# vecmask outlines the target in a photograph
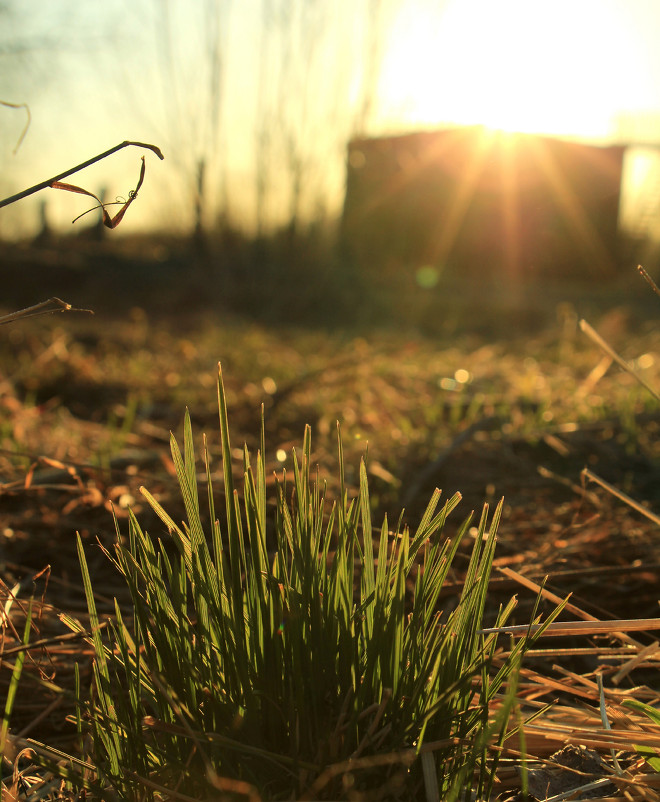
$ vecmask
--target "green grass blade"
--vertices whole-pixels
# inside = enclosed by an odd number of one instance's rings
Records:
[[[25,647],[17,654],[9,684],[4,709],[2,724],[0,731],[0,766],[2,763],[6,748],[9,729],[9,723],[17,693],[20,679],[27,651]],[[30,601],[26,614],[22,640],[22,646],[27,647],[31,629],[32,617],[32,602]]]

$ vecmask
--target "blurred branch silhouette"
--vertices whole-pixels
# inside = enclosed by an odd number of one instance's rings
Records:
[[[290,237],[295,237],[303,219],[323,218],[327,205],[327,166],[331,159],[344,160],[346,144],[356,131],[362,131],[373,112],[381,65],[384,30],[383,0],[365,0],[356,7],[349,23],[333,3],[302,0],[263,0],[262,5],[255,126],[254,176],[255,184],[255,223],[258,237],[272,222],[272,211],[286,209],[284,224]]]
[[[26,110],[27,118],[25,125],[20,135],[14,148],[13,153],[15,155],[22,143],[26,135],[31,122],[31,116],[29,108],[26,103],[20,103],[18,104],[0,100],[0,105],[14,109],[19,109],[23,108]]]

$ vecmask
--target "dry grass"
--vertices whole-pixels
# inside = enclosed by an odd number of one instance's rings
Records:
[[[450,343],[402,333],[337,334],[264,328],[239,321],[154,322],[136,308],[124,320],[72,318],[34,322],[2,331],[0,452],[3,630],[0,672],[0,698],[4,696],[21,641],[27,599],[34,594],[34,625],[12,728],[15,739],[33,738],[65,751],[75,748],[74,728],[65,722],[67,704],[47,683],[72,689],[76,660],[85,666],[86,646],[66,632],[57,615],[61,609],[86,620],[74,542],[76,530],[88,543],[113,537],[111,506],[121,520],[130,505],[150,531],[158,526],[137,493],[141,484],[176,512],[174,469],[168,454],[169,430],[179,431],[184,405],[189,405],[197,430],[217,431],[213,365],[222,359],[235,443],[258,444],[259,405],[265,403],[271,474],[285,465],[277,456],[299,442],[305,422],[312,424],[316,460],[328,477],[334,473],[334,421],[343,422],[347,466],[357,465],[368,441],[370,482],[378,510],[396,516],[404,498],[407,520],[416,522],[432,486],[463,493],[466,513],[504,495],[506,502],[491,585],[493,611],[513,593],[519,594],[518,622],[525,622],[544,575],[550,577],[541,592],[549,607],[569,593],[573,594],[563,620],[586,622],[576,631],[565,630],[527,656],[518,693],[521,721],[538,714],[500,747],[499,791],[520,787],[523,752],[534,784],[581,769],[557,769],[550,756],[570,743],[599,753],[610,785],[602,792],[607,799],[658,799],[660,780],[634,752],[633,743],[660,749],[660,730],[645,715],[622,704],[631,697],[658,706],[657,594],[660,553],[655,524],[584,478],[584,466],[646,505],[660,510],[657,433],[660,420],[654,400],[578,331],[576,314],[567,309],[547,331],[523,342],[485,341],[468,333]],[[660,387],[660,335],[650,327],[632,331],[624,314],[617,311],[592,323],[652,386]],[[100,608],[108,612],[117,589],[101,555],[88,548]],[[463,587],[459,561],[440,603]],[[509,636],[502,635],[499,659],[506,660]],[[601,716],[601,678],[608,728]],[[542,775],[532,773],[548,765],[556,774]]]

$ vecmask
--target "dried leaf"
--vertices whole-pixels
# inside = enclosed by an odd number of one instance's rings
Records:
[[[93,193],[85,189],[78,186],[59,181],[53,181],[49,186],[54,189],[59,189],[88,196],[94,198],[98,203],[98,207],[93,208],[101,208],[103,217],[103,222],[106,227],[113,229],[118,226],[131,203],[135,200],[143,182],[146,168],[145,157],[141,157],[142,164],[139,179],[135,190],[131,190],[127,199],[114,217],[111,217],[107,211],[106,206],[111,204],[103,204],[101,200]],[[93,210],[91,209],[74,219],[74,223],[84,215]]]

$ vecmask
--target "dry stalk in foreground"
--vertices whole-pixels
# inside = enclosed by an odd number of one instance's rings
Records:
[[[602,789],[600,799],[623,800],[659,800],[660,775],[653,771],[647,760],[660,752],[660,729],[643,712],[644,703],[657,710],[660,696],[652,687],[637,684],[626,687],[617,687],[632,671],[657,672],[660,649],[657,640],[644,645],[628,633],[657,630],[660,626],[658,619],[600,621],[573,603],[567,603],[564,608],[582,621],[550,623],[543,636],[608,636],[608,643],[581,649],[533,649],[527,654],[528,659],[540,658],[544,661],[537,669],[527,665],[521,669],[516,694],[519,711],[518,725],[508,732],[501,745],[492,744],[492,754],[500,757],[497,788],[520,788],[522,773],[527,772],[529,782],[546,783],[541,798],[559,801],[575,797],[592,787]],[[507,577],[551,603],[558,598],[551,591],[510,569],[500,569]],[[593,662],[593,671],[580,675],[560,665],[561,658],[580,651]],[[529,628],[510,626],[481,631],[516,637]],[[496,665],[507,660],[511,653],[505,649],[495,655]],[[572,754],[576,764],[573,768],[563,768],[561,759]],[[608,676],[613,686],[605,688],[602,681]]]
[[[21,310],[0,316],[0,325],[4,325],[28,318],[33,317],[61,312],[82,312],[90,314],[94,314],[93,310],[73,307],[72,305],[56,297],[52,298]]]

